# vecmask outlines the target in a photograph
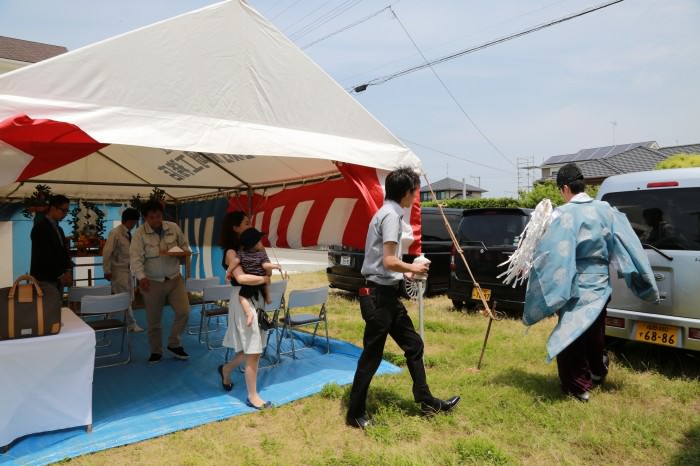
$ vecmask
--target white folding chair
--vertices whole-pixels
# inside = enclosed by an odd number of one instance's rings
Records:
[[[271,282],[269,286],[269,293],[271,300],[270,304],[265,303],[263,309],[266,313],[271,315],[271,321],[275,327],[268,331],[266,345],[261,356],[261,358],[265,357],[269,344],[270,338],[274,333],[277,345],[279,345],[280,336],[279,321],[279,315],[285,306],[285,297],[284,297],[288,283],[287,279],[278,281]],[[276,362],[280,362],[278,357]]]
[[[81,317],[101,315],[103,318],[99,320],[86,320],[86,323],[93,328],[96,333],[103,333],[117,331],[122,331],[122,336],[118,352],[101,355],[96,355],[96,359],[110,358],[121,355],[125,350],[127,354],[126,359],[115,363],[107,364],[95,367],[105,367],[129,363],[130,359],[130,347],[128,333],[128,326],[126,318],[130,303],[130,294],[126,292],[122,292],[114,295],[99,296],[87,295],[82,297],[81,304]]]
[[[204,335],[206,344],[208,349],[213,349],[221,346],[214,347],[210,343],[209,335],[211,331],[209,327],[209,321],[213,318],[223,317],[228,321],[228,304],[230,299],[232,288],[230,285],[217,285],[206,285],[203,290],[203,295],[199,331],[199,341],[202,342],[202,335]],[[218,323],[216,329],[220,328]]]
[[[310,341],[306,348],[312,348],[319,326],[322,322],[325,328],[326,344],[327,348],[326,353],[330,353],[330,345],[328,335],[328,328],[326,310],[325,306],[328,295],[328,286],[318,288],[305,290],[294,290],[290,292],[285,310],[285,314],[283,318],[283,327],[278,340],[277,350],[279,360],[281,354],[291,353],[293,358],[295,358],[295,338],[291,330],[297,328],[312,325],[315,327]],[[282,340],[288,333],[291,338],[291,351],[283,352],[280,351]],[[318,309],[317,313],[294,313],[300,309]]]
[[[101,285],[99,286],[73,286],[68,289],[67,302],[69,308],[77,314],[81,314],[81,306],[80,304],[84,296],[105,296],[111,294],[111,285]]]
[[[217,285],[221,282],[218,277],[209,277],[198,279],[190,278],[185,281],[185,286],[188,297],[188,300],[191,307],[198,306],[202,308],[203,291],[206,286]],[[197,334],[199,331],[199,325],[192,325],[187,327],[187,333],[191,335]]]

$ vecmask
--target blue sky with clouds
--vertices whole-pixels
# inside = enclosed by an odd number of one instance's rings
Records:
[[[654,140],[663,146],[700,143],[700,93],[697,88],[700,81],[700,2],[696,0],[627,0],[595,12],[434,66],[435,74],[427,68],[370,88],[353,96],[420,156],[431,182],[449,176],[489,190],[489,195],[514,195],[518,187],[517,164],[531,158],[537,164],[547,157],[610,144]],[[429,61],[602,4],[599,0],[452,0],[356,0],[352,1],[290,0],[271,1],[255,0],[249,2],[301,47],[374,13],[391,4],[396,18],[387,9],[369,20],[306,48],[306,53],[347,89],[425,62],[411,41],[413,40]],[[67,46],[70,50],[216,2],[211,0],[129,0],[111,1],[79,0],[0,0],[0,35]]]

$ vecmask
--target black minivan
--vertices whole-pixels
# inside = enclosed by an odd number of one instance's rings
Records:
[[[452,248],[452,242],[441,215],[437,207],[422,207],[421,211],[422,247],[423,254],[431,261],[430,269],[426,285],[426,294],[433,294],[444,292],[448,286],[450,270],[450,255]],[[364,251],[343,246],[330,246],[328,252],[329,265],[326,271],[330,287],[356,292],[364,285],[364,277],[360,274],[364,258]],[[458,224],[462,218],[462,209],[452,208],[442,208],[452,229],[456,233]],[[407,262],[412,262],[415,256],[404,255],[403,259]]]
[[[499,310],[509,310],[521,312],[524,305],[526,283],[516,286],[506,285],[496,277],[505,271],[506,267],[498,267],[516,250],[520,240],[520,236],[530,218],[533,209],[517,208],[480,208],[464,210],[462,219],[458,228],[457,239],[476,281],[479,283],[489,304],[493,308],[495,301]],[[459,309],[477,304],[480,300],[471,278],[461,258],[453,249],[451,260],[451,271],[447,293],[455,308]]]

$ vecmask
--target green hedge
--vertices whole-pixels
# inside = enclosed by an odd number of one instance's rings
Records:
[[[445,207],[466,209],[479,208],[508,207],[535,208],[542,199],[547,198],[556,206],[563,204],[564,200],[557,187],[554,181],[550,180],[537,182],[530,192],[521,192],[518,199],[504,197],[500,198],[451,199],[439,201]],[[586,192],[595,199],[599,186],[587,186]],[[438,204],[434,201],[423,201],[420,206],[429,207],[434,207]]]

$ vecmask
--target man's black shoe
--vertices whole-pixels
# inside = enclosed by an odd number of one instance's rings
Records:
[[[372,422],[367,413],[359,417],[349,417],[351,416],[346,417],[346,424],[351,427],[365,429],[371,426]]]
[[[149,364],[154,364],[160,362],[162,359],[162,355],[158,353],[152,353],[149,358],[148,361]]]
[[[173,355],[175,357],[182,360],[186,360],[190,357],[189,356],[184,350],[182,346],[178,347],[167,347],[168,351],[170,351]]]
[[[429,401],[425,401],[421,402],[421,412],[425,415],[432,415],[437,414],[442,412],[445,413],[450,411],[458,404],[460,400],[460,396],[454,396],[447,400],[443,400],[435,398]]]

